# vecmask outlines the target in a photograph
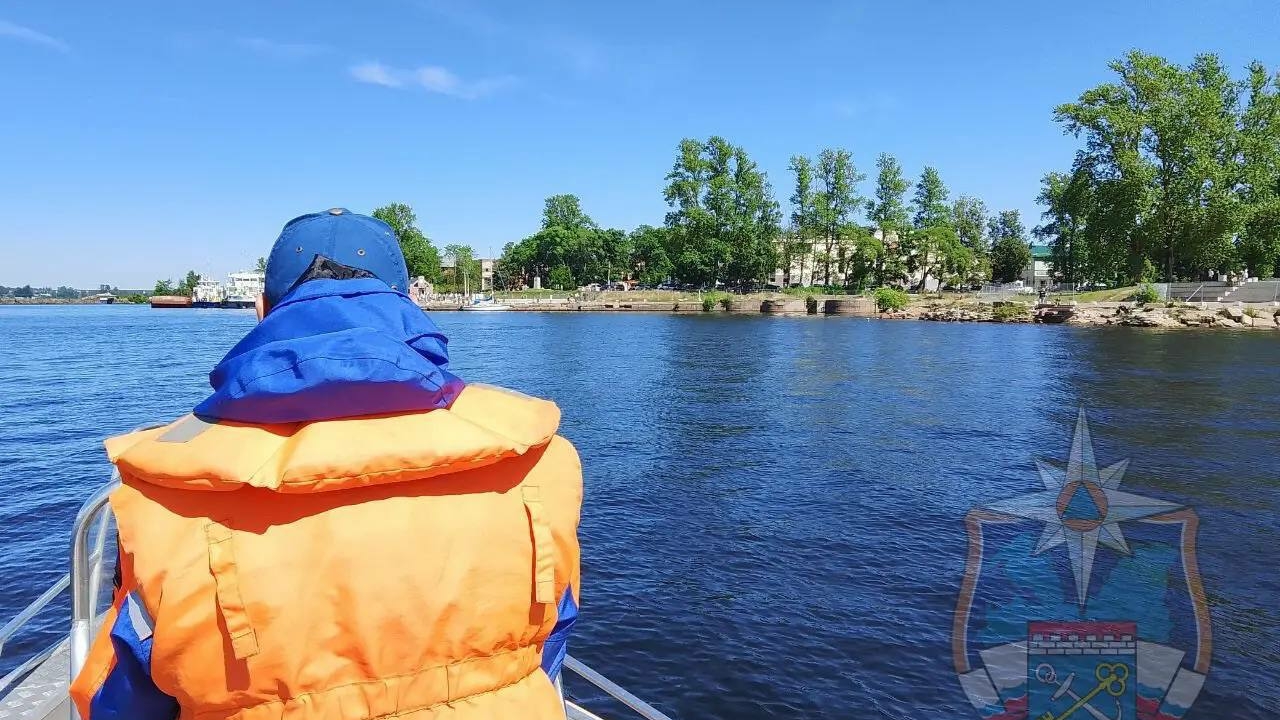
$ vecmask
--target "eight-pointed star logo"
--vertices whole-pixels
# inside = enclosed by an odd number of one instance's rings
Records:
[[[981,716],[1001,720],[1116,720],[1136,717],[1142,720],[1173,720],[1183,715],[1199,693],[1209,668],[1212,642],[1209,615],[1195,555],[1198,518],[1191,508],[1120,489],[1129,461],[1098,467],[1086,415],[1081,409],[1065,467],[1036,460],[1042,490],[973,508],[966,517],[970,548],[953,624],[953,662],[963,689]]]

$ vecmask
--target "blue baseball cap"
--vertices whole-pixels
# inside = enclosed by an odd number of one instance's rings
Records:
[[[303,215],[288,222],[273,245],[267,260],[264,291],[269,304],[274,305],[288,292],[319,255],[343,265],[367,271],[398,292],[407,293],[409,285],[408,273],[402,251],[391,227],[380,220],[341,208],[334,208],[327,211]]]

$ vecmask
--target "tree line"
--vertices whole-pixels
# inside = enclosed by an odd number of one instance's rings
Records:
[[[79,299],[86,296],[89,292],[67,286],[51,287],[33,287],[29,285],[10,287],[0,285],[0,297],[27,298],[33,298],[37,296],[48,296],[59,299]]]
[[[432,284],[438,292],[462,292],[465,288],[474,291],[480,289],[481,274],[481,263],[472,247],[464,244],[450,244],[443,247],[443,255],[419,227],[416,214],[408,204],[392,203],[373,210],[372,215],[390,226],[397,237],[411,278],[421,277]],[[444,267],[446,258],[450,266],[447,273]]]
[[[1134,52],[1109,66],[1119,76],[1054,109],[1054,120],[1083,143],[1069,171],[1045,174],[1037,200],[1044,208],[1041,223],[1029,232],[1017,210],[991,211],[977,196],[953,196],[936,168],[928,166],[911,182],[896,157],[884,152],[875,159],[875,179],[866,196],[861,188],[868,178],[847,149],[831,148],[790,158],[791,190],[785,214],[765,173],[744,149],[721,137],[682,140],[662,191],[668,210],[661,225],[643,225],[631,231],[602,227],[588,215],[574,194],[547,197],[539,230],[522,240],[506,244],[495,268],[495,286],[514,289],[535,284],[562,290],[627,278],[651,286],[667,281],[686,286],[749,289],[768,284],[811,284],[853,291],[886,285],[920,290],[1016,280],[1031,261],[1030,235],[1050,246],[1052,273],[1060,282],[1122,284],[1156,280],[1202,279],[1240,272],[1271,277],[1280,253],[1280,76],[1253,62],[1242,80],[1233,80],[1215,55],[1201,55],[1184,68],[1157,56]],[[373,213],[395,228],[412,274],[441,282],[440,254],[420,230],[408,205],[389,205]],[[474,252],[467,246],[449,246],[444,253],[472,260]]]
[[[662,193],[669,207],[662,226],[643,225],[630,232],[600,227],[583,209],[575,195],[556,195],[546,199],[540,231],[520,241],[506,245],[496,267],[498,286],[513,288],[531,285],[537,277],[545,287],[568,289],[591,283],[632,278],[644,286],[670,282],[686,286],[750,289],[773,283],[788,286],[801,283],[856,290],[887,284],[925,286],[932,280],[953,285],[979,283],[992,276],[1009,281],[1019,276],[1030,258],[1027,233],[1016,209],[990,216],[982,200],[964,195],[953,201],[936,168],[926,167],[914,185],[907,180],[898,160],[882,153],[872,198],[861,196],[859,186],[867,177],[857,169],[851,152],[840,148],[823,149],[816,157],[794,156],[789,165],[795,182],[786,218],[764,171],[739,147],[716,135],[706,140],[683,139]]]
[[[161,279],[156,282],[151,294],[155,296],[191,296],[202,277],[195,271],[190,269],[182,280],[175,282],[170,279]]]
[[[1117,79],[1083,92],[1076,101],[1055,107],[1054,118],[1068,133],[1084,141],[1069,170],[1045,175],[1038,201],[1045,206],[1044,222],[1035,232],[1052,245],[1054,270],[1066,280],[1126,283],[1160,280],[1195,280],[1246,272],[1255,277],[1273,277],[1280,248],[1280,73],[1269,72],[1259,61],[1248,65],[1244,78],[1234,81],[1216,54],[1202,54],[1184,67],[1157,56],[1134,51],[1109,65]]]
[[[772,283],[786,286],[805,283],[853,291],[887,285],[918,289],[1016,280],[1031,260],[1028,231],[1016,209],[991,213],[979,197],[951,194],[936,168],[926,166],[913,183],[890,153],[876,157],[874,185],[862,195],[867,176],[847,149],[831,148],[790,158],[791,192],[785,213],[765,173],[742,147],[717,136],[682,140],[662,191],[668,210],[662,223],[625,230],[597,225],[573,194],[553,195],[546,200],[539,230],[505,246],[495,266],[495,286],[512,289],[535,284],[563,290],[627,278],[648,286],[668,282],[689,286],[749,289]],[[1066,283],[1126,284],[1159,280],[1197,280],[1239,274],[1273,277],[1280,254],[1280,75],[1255,61],[1235,80],[1215,54],[1202,54],[1185,66],[1137,50],[1109,65],[1116,77],[1053,109],[1054,121],[1083,143],[1069,169],[1044,175],[1037,200],[1044,208],[1041,223],[1029,232],[1051,247],[1053,276]],[[394,229],[411,275],[424,277],[445,292],[480,286],[481,269],[473,247],[455,243],[438,250],[422,230],[410,205],[395,202],[372,212]],[[192,270],[181,281],[159,280],[153,294],[190,294],[200,277]],[[39,293],[29,287],[0,289],[0,295],[29,297]]]

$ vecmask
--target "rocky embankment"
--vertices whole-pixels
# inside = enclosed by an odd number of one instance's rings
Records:
[[[1247,308],[1236,306],[1203,307],[1184,305],[1165,306],[1149,305],[1138,307],[1123,304],[1112,308],[1078,306],[1065,322],[1078,325],[1112,325],[1173,328],[1183,327],[1247,329],[1280,329],[1280,315],[1275,307]]]
[[[883,317],[951,322],[990,322],[1064,324],[1096,326],[1112,325],[1141,327],[1184,328],[1280,329],[1280,309],[1269,306],[1248,308],[1237,306],[1150,305],[1138,306],[1131,303],[1086,303],[1073,306],[1059,305],[1033,307],[1029,304],[1013,302],[996,304],[925,302],[912,305],[902,311],[887,313]]]

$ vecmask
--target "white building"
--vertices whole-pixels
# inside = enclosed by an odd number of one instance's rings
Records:
[[[474,262],[478,263],[480,267],[480,288],[469,288],[473,292],[488,292],[493,290],[495,259],[473,258]],[[441,269],[451,274],[456,271],[456,259],[451,255],[444,255],[441,260]]]
[[[1050,246],[1036,245],[1031,245],[1032,258],[1029,264],[1025,267],[1021,276],[1024,286],[1036,291],[1048,288],[1052,283],[1051,262],[1053,257]]]
[[[433,284],[427,280],[422,276],[418,276],[410,282],[408,294],[415,303],[421,304],[431,299],[435,293]]]
[[[791,269],[777,268],[767,279],[768,284],[783,288],[790,286],[806,287],[824,284],[828,277],[824,260],[827,252],[826,241],[822,238],[815,238],[806,252],[792,259]],[[845,285],[847,280],[846,273],[840,272],[839,267],[841,263],[840,248],[833,246],[830,261],[830,285]],[[887,253],[899,252],[898,235],[892,232],[886,241],[883,232],[877,229],[872,233],[875,238],[884,242]],[[925,291],[935,291],[939,282],[937,278],[930,277],[926,283]],[[914,287],[919,284],[922,272],[918,271],[908,278],[909,286]],[[785,234],[779,241],[779,257],[783,255],[783,245],[786,241]],[[846,248],[845,252],[850,253],[849,257],[857,253],[857,248]]]
[[[790,286],[807,287],[818,284],[823,284],[827,277],[823,260],[826,253],[826,243],[824,238],[815,238],[803,251],[793,256],[790,268],[777,267],[767,280],[767,284],[782,288]],[[844,276],[838,271],[839,257],[831,257],[830,262],[830,280],[833,285],[844,284]],[[785,252],[785,244],[793,240],[784,234],[777,242],[780,262]],[[838,249],[833,249],[833,254],[838,253]]]

